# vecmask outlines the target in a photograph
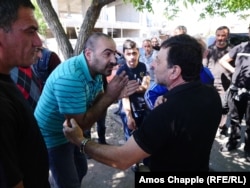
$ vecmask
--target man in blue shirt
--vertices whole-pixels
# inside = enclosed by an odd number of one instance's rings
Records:
[[[58,187],[79,188],[82,180],[87,171],[87,164],[86,157],[80,153],[78,148],[68,142],[62,131],[62,125],[65,119],[74,118],[79,124],[83,131],[90,129],[94,124],[104,113],[111,104],[119,98],[130,95],[137,89],[138,85],[135,80],[128,82],[128,79],[124,72],[114,77],[103,93],[103,86],[102,75],[109,76],[113,68],[116,64],[116,45],[113,39],[109,36],[103,33],[93,33],[86,41],[83,51],[80,55],[73,57],[60,64],[50,75],[46,81],[42,94],[35,110],[35,116],[47,147],[49,155],[50,168],[53,176]]]

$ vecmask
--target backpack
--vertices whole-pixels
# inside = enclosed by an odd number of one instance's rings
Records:
[[[34,72],[37,77],[41,82],[42,87],[43,89],[43,85],[44,86],[47,79],[49,75],[48,67],[50,58],[52,52],[49,50],[45,48],[43,48],[42,51],[42,57],[38,59],[36,63],[32,65],[33,72]]]

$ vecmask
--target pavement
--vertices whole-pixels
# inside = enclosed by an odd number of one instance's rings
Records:
[[[134,172],[130,168],[126,170],[119,170],[105,165],[95,161],[92,159],[88,159],[88,171],[87,175],[83,178],[82,183],[82,188],[100,188],[98,187],[107,188],[135,188],[134,181],[135,181]],[[245,160],[243,151],[244,143],[242,142],[241,147],[234,151],[221,153],[219,149],[221,145],[226,143],[228,137],[221,139],[217,134],[211,151],[210,160],[210,167],[211,171],[222,172],[250,172],[250,163]],[[109,107],[106,119],[106,137],[109,144],[119,145],[125,143],[124,139],[122,125],[121,121],[119,116],[113,113],[117,110],[117,103],[115,103]],[[96,126],[93,126],[92,131],[92,138],[97,140]],[[242,128],[242,134],[245,130],[245,126],[243,123]],[[242,141],[244,137],[242,135]]]

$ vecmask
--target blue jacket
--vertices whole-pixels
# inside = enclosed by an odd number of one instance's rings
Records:
[[[169,90],[164,86],[159,84],[153,83],[150,87],[145,93],[144,97],[147,105],[150,110],[152,110],[154,107],[155,102],[157,98],[158,97],[166,93]],[[201,82],[205,84],[208,84],[213,85],[214,83],[214,78],[211,72],[207,67],[203,67],[200,74]]]

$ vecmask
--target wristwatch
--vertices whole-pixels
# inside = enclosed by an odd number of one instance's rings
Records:
[[[80,152],[84,154],[85,154],[85,150],[84,149],[86,145],[91,139],[87,138],[84,138],[81,143],[80,148]]]

